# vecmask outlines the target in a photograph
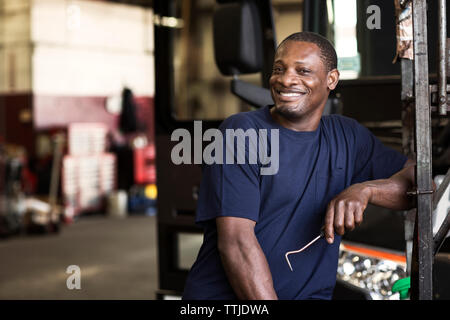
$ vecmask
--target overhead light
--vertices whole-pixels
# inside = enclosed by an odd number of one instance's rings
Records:
[[[154,17],[153,21],[156,26],[161,26],[171,28],[182,28],[184,27],[184,23],[183,19],[181,19],[174,17],[162,16],[155,14]]]

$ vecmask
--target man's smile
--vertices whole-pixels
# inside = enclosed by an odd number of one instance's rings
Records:
[[[280,101],[287,102],[295,101],[297,100],[306,94],[308,92],[301,90],[294,90],[282,89],[280,90],[276,89],[274,90],[277,96],[277,97]]]

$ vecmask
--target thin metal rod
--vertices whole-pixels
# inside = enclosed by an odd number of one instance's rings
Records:
[[[427,42],[427,27],[426,0],[413,0],[414,66],[415,120],[415,143],[417,160],[416,171],[416,178],[417,190],[432,190],[431,165],[431,125],[430,110],[429,87],[428,53]],[[417,213],[414,248],[416,255],[413,260],[412,273],[412,290],[411,299],[432,300],[433,294],[432,286],[433,254],[432,213],[432,193],[417,193]]]
[[[321,238],[324,237],[324,233],[322,231],[320,235],[319,235],[311,241],[306,245],[298,250],[292,251],[290,251],[285,254],[285,258],[288,264],[291,271],[293,271],[293,269],[289,260],[288,255],[293,254],[299,253],[305,250],[315,242]]]
[[[438,23],[439,31],[439,92],[439,96],[438,101],[439,111],[440,115],[447,115],[447,73],[447,69],[446,71],[447,63],[447,30],[446,7],[446,0],[439,0],[439,9],[438,13],[439,17],[439,25]]]

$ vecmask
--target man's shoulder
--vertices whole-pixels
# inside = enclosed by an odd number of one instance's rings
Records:
[[[322,121],[327,124],[334,124],[338,123],[347,126],[351,126],[360,125],[357,120],[354,119],[340,114],[328,114],[330,115],[326,115],[322,116]]]
[[[240,112],[232,115],[227,118],[221,123],[220,128],[221,130],[228,129],[242,129],[257,128],[257,119],[261,117],[261,110],[254,110],[252,111]]]
[[[341,131],[345,133],[350,132],[354,133],[360,130],[363,126],[356,120],[352,118],[338,114],[332,114],[330,115],[326,115],[322,117],[322,122],[326,129],[336,131]]]

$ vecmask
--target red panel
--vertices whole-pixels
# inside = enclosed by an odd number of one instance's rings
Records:
[[[0,139],[4,136],[6,142],[24,146],[31,155],[35,155],[35,135],[37,131],[45,131],[51,129],[62,129],[67,128],[69,124],[77,122],[102,122],[110,129],[117,130],[119,121],[119,116],[107,112],[105,106],[107,97],[83,97],[35,95],[31,93],[22,94],[8,94],[0,95]],[[137,152],[135,175],[136,183],[154,183],[156,178],[154,156],[149,156],[154,144],[154,101],[153,97],[142,96],[144,97],[135,97],[138,121],[145,126],[145,133],[149,142],[149,146],[143,150]],[[20,116],[23,110],[28,110],[32,114],[30,121],[25,123],[20,121]]]
[[[107,112],[105,106],[107,97],[83,97],[61,96],[50,96],[36,95],[33,97],[34,109],[33,114],[34,128],[37,130],[47,129],[57,127],[67,127],[70,123],[79,122],[100,122],[106,124],[108,128],[113,130],[118,128],[119,116]],[[154,102],[153,97],[144,97],[135,97],[137,109],[137,115],[139,122],[143,124],[146,128],[146,134],[149,142],[154,142]]]
[[[146,133],[149,143],[154,143],[154,99],[151,97],[135,97],[135,102],[137,106],[137,116],[140,122],[144,124],[146,128]]]
[[[156,177],[155,154],[155,147],[153,143],[152,143],[147,146],[142,148],[138,148],[134,150],[134,169],[135,183],[140,184],[149,184],[156,183]]]
[[[51,96],[35,95],[33,99],[34,105],[34,125],[35,129],[39,130],[57,127],[66,127],[68,124],[76,122],[100,122],[106,124],[111,129],[116,129],[118,124],[118,116],[107,112],[105,108],[106,97],[83,97],[61,96]]]

